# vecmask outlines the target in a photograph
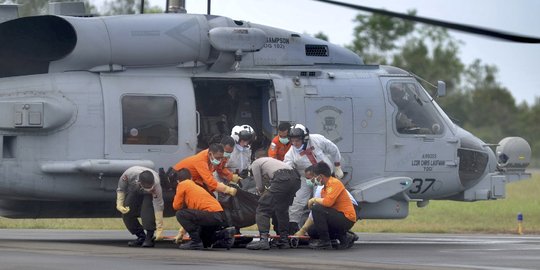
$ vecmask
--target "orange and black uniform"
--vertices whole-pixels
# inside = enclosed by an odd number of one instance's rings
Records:
[[[335,239],[343,237],[356,221],[356,213],[351,200],[347,193],[345,188],[342,182],[334,177],[330,177],[324,186],[321,193],[322,203],[316,204],[312,207],[312,212],[315,232],[321,240]]]
[[[213,236],[215,231],[226,225],[223,209],[218,201],[203,188],[191,180],[184,180],[177,185],[176,192],[173,202],[173,209],[177,210],[176,217],[178,221],[189,234],[193,241],[207,243],[207,245],[213,243]]]
[[[289,142],[286,144],[281,143],[279,139],[279,135],[278,135],[273,138],[273,139],[268,149],[268,157],[274,158],[283,161],[285,156],[285,155],[291,146],[291,143]]]
[[[228,169],[224,167],[224,162],[222,161],[216,168],[210,164],[208,149],[206,149],[192,156],[186,158],[177,163],[173,168],[178,171],[183,168],[185,168],[189,170],[192,176],[192,180],[199,185],[211,192],[214,192],[216,188],[218,183],[213,175],[213,171],[217,171],[221,177],[230,181],[232,178],[232,173]]]

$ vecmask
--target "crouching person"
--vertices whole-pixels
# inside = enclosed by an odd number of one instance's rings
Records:
[[[120,178],[118,183],[116,209],[122,213],[122,218],[125,225],[129,232],[137,236],[136,240],[128,242],[129,246],[154,247],[154,234],[159,241],[162,237],[163,225],[163,214],[164,204],[161,186],[159,180],[159,176],[154,170],[139,166],[134,166],[127,169]],[[142,224],[139,222],[138,217],[142,219]]]
[[[178,183],[175,196],[173,202],[173,209],[176,210],[176,218],[186,232],[190,235],[191,241],[180,245],[179,249],[199,250],[212,245],[215,241],[222,240],[229,249],[234,243],[234,233],[235,231],[233,227],[223,229],[226,224],[225,214],[219,202],[203,188],[191,180],[191,175],[188,169],[183,168],[178,173]]]
[[[289,235],[289,217],[288,210],[293,201],[295,194],[300,187],[300,175],[289,165],[277,159],[266,157],[262,157],[257,159],[252,163],[251,167],[258,192],[262,194],[258,202],[259,203],[256,210],[256,221],[260,235],[260,241],[251,243],[247,245],[247,249],[256,250],[267,250],[270,248],[269,243],[270,218],[275,217],[280,238],[275,245],[280,249],[289,248],[288,233]]]
[[[332,245],[330,240],[330,236],[338,239],[341,248],[349,248],[354,240],[354,235],[347,233],[355,223],[356,219],[356,213],[352,202],[344,186],[341,181],[331,176],[331,171],[329,166],[323,162],[318,162],[313,169],[315,177],[313,179],[315,185],[323,186],[320,198],[311,198],[308,202],[308,207],[312,212],[314,235],[318,235],[318,239],[313,239],[310,245],[311,248],[318,249],[331,249]]]

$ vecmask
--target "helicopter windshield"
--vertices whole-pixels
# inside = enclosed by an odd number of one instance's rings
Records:
[[[436,109],[431,102],[429,97],[421,87],[419,84],[412,82],[392,82],[389,86],[389,90],[390,98],[397,110],[395,114],[395,124],[397,132],[401,134],[430,134],[437,135],[443,133],[444,125]]]

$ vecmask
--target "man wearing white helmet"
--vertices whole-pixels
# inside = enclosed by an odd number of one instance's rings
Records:
[[[292,205],[289,209],[290,230],[296,232],[299,228],[299,223],[303,221],[303,217],[307,217],[309,210],[305,209],[307,202],[311,197],[314,189],[306,184],[304,173],[305,169],[322,161],[329,165],[336,177],[341,179],[344,175],[340,165],[341,157],[338,147],[331,141],[319,134],[310,134],[307,128],[300,124],[296,124],[291,127],[289,134],[290,141],[292,145],[285,155],[284,162],[295,168],[302,177],[301,186],[297,192]]]
[[[234,149],[230,156],[226,166],[232,173],[242,175],[242,177],[245,177],[245,173],[249,168],[251,161],[252,152],[250,146],[251,142],[255,139],[255,135],[254,131],[252,127],[248,125],[239,125],[232,128],[231,137],[235,140],[236,144]]]

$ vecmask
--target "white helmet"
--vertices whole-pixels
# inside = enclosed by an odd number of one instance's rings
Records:
[[[288,135],[290,139],[291,138],[300,138],[304,144],[308,142],[309,138],[309,130],[304,126],[300,124],[296,124],[292,126],[291,127]]]
[[[238,144],[240,140],[245,140],[250,142],[254,140],[255,139],[255,135],[254,131],[252,127],[248,125],[238,125],[232,128],[231,136],[235,141]]]

